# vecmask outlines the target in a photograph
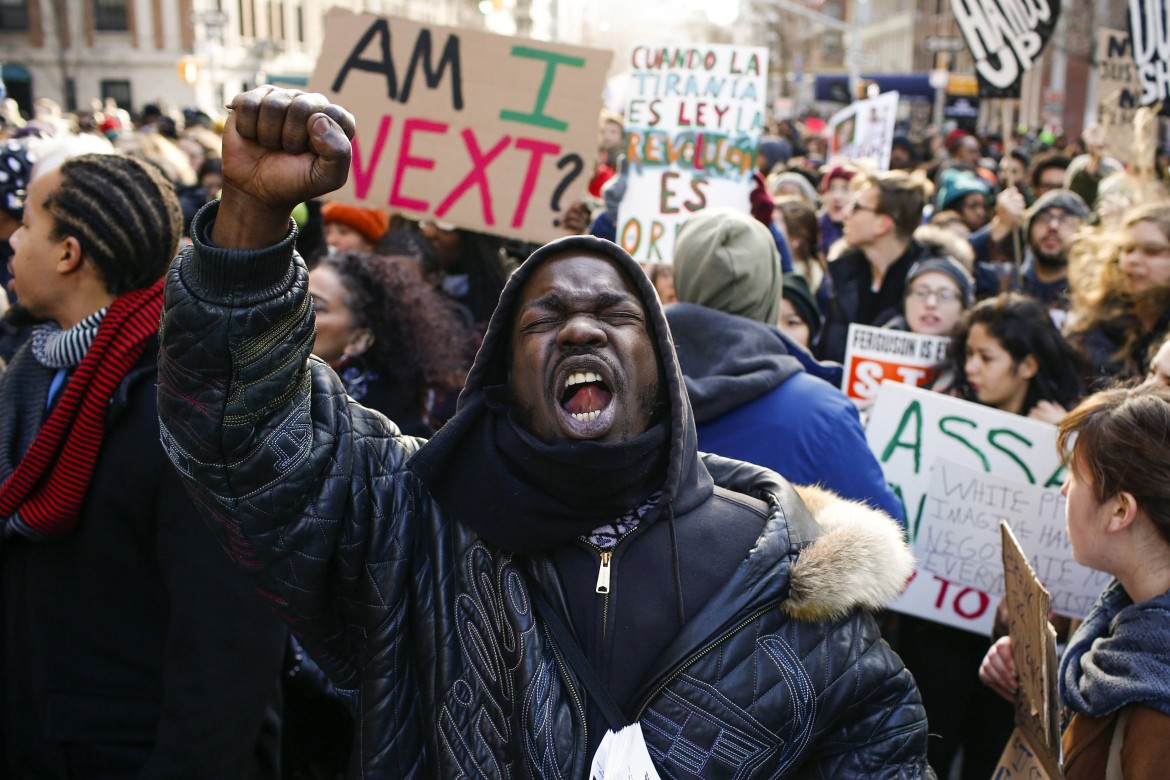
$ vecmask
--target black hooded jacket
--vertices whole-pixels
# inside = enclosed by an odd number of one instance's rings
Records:
[[[881,604],[898,590],[913,565],[896,526],[858,518],[858,509],[821,493],[798,495],[790,485],[764,469],[697,453],[691,414],[661,308],[635,262],[608,242],[578,237],[537,252],[509,281],[467,383],[458,415],[428,444],[400,435],[391,422],[347,399],[333,371],[310,355],[313,332],[304,265],[292,253],[293,232],[280,245],[247,253],[208,245],[215,204],[195,218],[194,245],[179,257],[168,276],[159,395],[165,448],[228,550],[252,575],[356,711],[362,776],[582,778],[601,731],[587,694],[533,609],[531,589],[536,587],[576,630],[590,659],[632,719],[640,720],[652,756],[665,773],[678,777],[917,777],[925,771],[925,718],[912,680],[861,607]],[[634,280],[656,334],[669,397],[670,450],[654,515],[614,554],[613,599],[609,605],[595,593],[597,555],[573,540],[518,556],[487,540],[476,527],[499,531],[475,514],[506,519],[510,501],[495,493],[472,510],[451,491],[468,479],[466,452],[506,370],[506,338],[517,293],[533,267],[561,251],[602,252]]]

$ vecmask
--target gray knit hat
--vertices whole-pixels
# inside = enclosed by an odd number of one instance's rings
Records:
[[[959,289],[964,310],[974,303],[974,284],[971,276],[959,262],[946,255],[933,255],[920,259],[908,271],[905,282],[905,288],[908,294],[912,282],[919,276],[928,272],[937,272],[942,273],[954,281]]]
[[[1030,232],[1033,220],[1043,211],[1053,208],[1060,208],[1084,221],[1088,221],[1092,212],[1083,199],[1071,190],[1061,188],[1048,191],[1039,197],[1028,210],[1025,215],[1026,223],[1026,229]]]

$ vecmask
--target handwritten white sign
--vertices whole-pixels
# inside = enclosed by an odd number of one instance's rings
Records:
[[[883,468],[888,483],[901,499],[912,542],[921,530],[933,468],[940,458],[986,473],[1043,487],[1060,486],[1065,472],[1055,446],[1055,426],[910,386],[885,381],[871,411],[867,431],[868,444]],[[982,634],[989,634],[994,616],[995,601],[991,592],[957,582],[926,570],[920,570],[891,609]]]
[[[1005,479],[942,459],[935,462],[914,546],[919,567],[948,580],[1001,597],[1004,592],[1004,571],[1001,559],[1000,519],[1009,522],[1036,575],[1050,593],[1054,612],[1074,618],[1083,618],[1111,577],[1073,561],[1065,520],[1065,498],[1056,487],[1046,488],[1016,480]]]

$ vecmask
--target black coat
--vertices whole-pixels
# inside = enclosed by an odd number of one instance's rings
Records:
[[[278,619],[216,546],[160,446],[156,401],[156,349],[153,343],[113,398],[98,464],[73,535],[55,542],[33,542],[15,535],[0,546],[0,704],[3,757],[0,776],[15,778],[277,778],[279,715],[277,686],[285,633]],[[0,385],[0,403],[7,402],[8,382]]]
[[[896,594],[912,568],[896,523],[867,515],[848,529],[836,522],[859,511],[831,498],[808,510],[789,484],[765,469],[697,454],[693,429],[672,439],[673,506],[687,617],[681,631],[676,623],[668,525],[660,520],[632,534],[613,575],[611,592],[627,599],[608,612],[594,590],[596,561],[573,542],[523,558],[500,551],[442,509],[412,465],[459,423],[454,419],[426,446],[347,398],[336,375],[310,354],[313,330],[304,265],[292,259],[292,240],[255,252],[215,249],[201,240],[215,205],[194,220],[194,243],[168,274],[159,396],[168,453],[208,507],[233,507],[207,515],[238,557],[263,561],[253,572],[261,587],[285,604],[285,614],[335,685],[356,703],[362,777],[581,778],[588,773],[589,745],[598,740],[588,697],[533,609],[530,587],[540,587],[565,622],[576,626],[599,673],[620,684],[621,663],[647,670],[622,703],[642,722],[653,757],[672,777],[919,777],[925,773],[926,722],[913,681],[862,608]],[[655,302],[654,321],[677,423],[691,418],[664,316]],[[467,380],[471,393],[485,386],[481,362],[492,350],[502,309]],[[507,284],[501,302],[515,294],[535,256]],[[602,649],[590,626],[615,626]],[[638,271],[643,301],[655,296],[647,278]]]
[[[872,277],[866,257],[860,249],[854,248],[847,250],[828,266],[828,272],[822,284],[822,290],[827,288],[829,300],[823,326],[814,351],[819,359],[843,363],[846,351],[849,325],[855,323],[880,327],[903,312],[903,300],[906,275],[915,262],[927,253],[927,246],[912,239],[904,252],[887,270],[882,283],[882,296],[893,303],[881,307],[865,320],[860,314],[862,288]]]

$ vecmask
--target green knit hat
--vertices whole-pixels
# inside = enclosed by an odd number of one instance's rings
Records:
[[[697,304],[771,325],[777,323],[780,302],[781,270],[779,253],[772,235],[765,226],[746,213],[729,208],[714,208],[699,212],[684,223],[675,242],[673,261],[675,287],[679,301]]]

